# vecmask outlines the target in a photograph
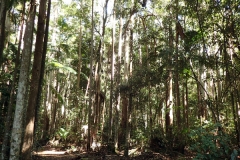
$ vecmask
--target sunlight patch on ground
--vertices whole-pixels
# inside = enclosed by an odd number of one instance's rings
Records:
[[[44,151],[36,152],[33,154],[40,155],[61,155],[66,154],[66,151],[60,151],[52,150],[50,151]]]

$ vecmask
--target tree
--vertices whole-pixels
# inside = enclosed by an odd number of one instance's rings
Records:
[[[14,95],[16,85],[18,78],[18,67],[19,69],[21,47],[22,41],[23,31],[25,8],[25,2],[21,5],[23,5],[21,19],[20,32],[18,40],[19,40],[17,53],[16,56],[15,66],[14,71],[13,80],[11,88],[9,104],[8,108],[7,117],[5,121],[4,134],[4,138],[2,146],[2,160],[9,159],[9,154],[8,154],[10,142],[11,132],[12,117],[14,107],[15,93]]]
[[[27,19],[25,32],[24,39],[24,47],[22,53],[22,59],[21,63],[19,80],[18,85],[18,90],[17,94],[16,107],[13,125],[11,140],[10,153],[10,159],[13,160],[17,160],[20,158],[22,138],[24,117],[24,112],[26,105],[27,96],[28,80],[29,71],[32,46],[34,24],[34,22],[36,11],[36,7],[35,0],[31,1],[30,9],[28,15],[28,19]]]
[[[5,41],[5,25],[7,10],[8,2],[7,0],[3,0],[1,1],[0,16],[0,64],[2,64],[3,58],[3,53]]]
[[[94,0],[92,0],[92,12],[91,21],[92,25],[91,32],[91,52],[90,56],[91,58],[90,63],[90,67],[89,84],[89,98],[88,115],[88,131],[87,146],[87,150],[90,151],[91,137],[91,127],[92,123],[91,123],[93,103],[92,100],[93,93],[92,95],[93,84],[92,86],[93,77],[92,72],[93,74],[93,55],[94,47],[93,43],[94,27]]]
[[[44,78],[45,70],[46,57],[48,44],[49,26],[50,20],[51,4],[51,0],[48,0],[47,13],[46,22],[45,35],[44,37],[43,52],[41,64],[41,68],[40,79],[38,88],[39,91],[37,97],[37,102],[35,114],[35,124],[34,124],[36,127],[34,129],[35,138],[34,136],[35,141],[37,140],[37,136],[39,136],[35,133],[39,130],[40,127],[36,126],[39,124],[39,114],[41,106],[42,90],[43,92],[42,86],[43,88],[43,82]],[[45,120],[43,125],[44,127],[42,137],[43,140],[47,140],[47,135],[49,123],[48,115],[47,117],[46,113],[46,109],[45,112],[45,116],[46,120]]]
[[[47,0],[41,0],[40,3],[38,19],[37,33],[36,38],[36,42],[34,58],[32,71],[32,75],[30,87],[29,97],[27,110],[26,119],[26,125],[23,144],[22,151],[22,157],[27,160],[31,160],[31,153],[33,145],[34,132],[36,113],[37,109],[36,106],[40,103],[40,99],[38,99],[38,94],[42,88],[38,87],[41,86],[40,83],[41,73],[44,68],[42,68],[43,47],[44,45],[44,33],[45,26],[46,8],[46,4]],[[36,101],[39,100],[39,102]]]

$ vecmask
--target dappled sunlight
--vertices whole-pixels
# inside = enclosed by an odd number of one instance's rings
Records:
[[[40,155],[63,155],[67,153],[66,151],[62,151],[52,150],[48,150],[50,151],[45,151],[35,152],[35,154]]]

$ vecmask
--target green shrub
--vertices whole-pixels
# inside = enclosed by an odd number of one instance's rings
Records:
[[[67,138],[69,134],[69,132],[63,128],[60,128],[58,132],[57,131],[58,134],[62,140],[66,141]]]
[[[198,159],[205,160],[203,159],[209,160],[209,159],[213,160],[218,159],[229,159],[233,150],[233,148],[231,144],[231,138],[229,134],[225,133],[223,127],[218,123],[215,124],[211,123],[205,123],[204,125],[197,128],[191,130],[189,134],[190,142],[190,150],[197,154],[196,155],[194,159]]]

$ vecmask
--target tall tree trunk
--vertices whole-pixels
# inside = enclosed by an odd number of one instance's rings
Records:
[[[6,18],[7,8],[8,0],[1,0],[0,15],[0,66],[2,65],[3,59],[3,54],[5,39],[5,24]]]
[[[167,85],[166,96],[166,132],[168,136],[172,135],[172,131],[173,119],[173,100],[172,89],[173,91],[172,82],[172,71],[173,70],[169,69],[168,74],[168,79],[167,83],[166,87]]]
[[[88,129],[87,146],[87,150],[90,151],[91,137],[91,124],[92,126],[91,122],[92,106],[93,108],[92,103],[93,103],[92,100],[92,93],[93,85],[92,87],[93,76],[92,78],[93,70],[93,50],[94,46],[93,43],[94,27],[94,0],[92,0],[92,12],[91,21],[92,25],[91,32],[91,50],[90,59],[91,57],[90,63],[90,67],[89,84],[89,98],[88,115]]]
[[[77,97],[74,102],[76,106],[80,107],[78,98],[79,99],[81,95],[81,87],[80,89],[81,77],[82,61],[82,19],[80,19],[79,36],[78,57],[78,66],[77,70],[78,68],[77,77],[77,89],[76,91]],[[76,127],[77,129],[80,128],[80,129],[82,128],[82,124],[80,118],[80,116],[76,116],[75,123],[76,123]],[[80,9],[82,6],[82,0],[80,3]],[[81,12],[81,9],[78,11]],[[80,112],[79,113],[80,115]]]
[[[78,71],[77,82],[77,86],[79,92],[80,89],[80,77],[81,73],[82,61],[82,23],[81,25],[82,21],[80,19],[80,24],[79,39],[79,44],[78,49],[79,47],[78,54]]]
[[[18,160],[20,157],[23,129],[22,131],[23,126],[23,122],[24,110],[27,99],[27,91],[26,89],[28,85],[28,82],[29,70],[32,46],[34,24],[34,22],[36,11],[36,4],[35,0],[32,0],[31,3],[28,18],[27,20],[25,33],[24,38],[24,47],[22,53],[22,60],[21,64],[19,81],[18,86],[17,98],[16,103],[16,107],[13,125],[11,140],[10,153],[10,160]]]
[[[182,100],[184,108],[183,119],[184,121],[183,122],[188,129],[189,125],[189,115],[188,100],[188,84],[187,86],[188,82],[188,78],[186,76],[186,80],[185,80],[182,92],[182,96],[183,98]]]
[[[172,57],[173,56],[169,55],[168,60],[170,64],[168,67],[168,77],[166,87],[166,117],[165,115],[166,133],[167,137],[169,140],[172,140],[172,136],[173,120],[173,83],[172,85],[173,81],[172,70],[171,64],[172,66]],[[173,35],[172,30],[170,25],[169,28],[169,45],[170,49],[173,48]],[[170,149],[172,149],[172,142],[170,141]]]
[[[129,72],[130,56],[130,30],[129,25],[126,29],[126,31],[124,37],[124,53],[125,51],[124,60],[124,84],[127,88],[125,92],[124,90],[123,100],[122,98],[123,103],[122,108],[122,121],[124,137],[125,146],[124,149],[124,156],[128,156],[128,151],[129,147],[128,140],[128,116],[129,98],[127,95],[128,95],[130,90],[128,82],[129,76]]]
[[[32,72],[32,77],[31,81],[29,98],[28,103],[26,121],[26,125],[24,138],[22,150],[22,155],[23,159],[28,160],[32,159],[31,158],[31,153],[33,145],[34,133],[35,114],[36,110],[37,102],[39,91],[40,82],[40,78],[42,66],[43,47],[44,33],[45,22],[46,12],[46,4],[47,0],[41,0],[40,3],[38,19],[38,24],[36,42],[34,58]]]
[[[14,95],[17,80],[18,78],[17,73],[19,68],[20,62],[20,56],[22,40],[23,32],[24,19],[25,9],[25,3],[24,1],[23,5],[21,21],[21,24],[19,28],[20,29],[19,33],[18,44],[18,48],[16,56],[15,66],[14,71],[13,80],[11,88],[9,104],[8,108],[8,112],[7,119],[5,120],[4,137],[2,147],[2,160],[9,159],[9,153],[8,155],[10,142],[11,132],[12,117],[13,111],[13,105],[15,98],[14,99],[15,93]]]
[[[235,105],[235,101],[234,96],[235,98],[234,91],[231,91],[231,104],[233,116],[233,120],[236,133],[237,137],[238,145],[240,145],[239,141],[240,137],[240,132],[238,126],[238,122],[237,113]]]
[[[116,76],[117,80],[116,81],[118,87],[119,85],[120,87],[121,79],[121,66],[122,50],[122,17],[120,17],[119,24],[119,34],[118,47],[117,64],[117,78]],[[120,106],[121,98],[120,91],[119,87],[117,88],[117,92],[116,94],[117,100],[115,108],[115,126],[114,124],[115,128],[114,137],[115,150],[118,149],[118,141],[119,131],[118,133],[119,128],[119,124]]]
[[[180,34],[179,32],[181,31],[178,31],[179,27],[177,26],[179,26],[178,17],[178,0],[176,0],[176,25],[175,23],[176,31],[176,38],[175,43],[176,41],[175,52],[175,58],[176,62],[175,71],[175,83],[174,81],[175,85],[175,90],[176,106],[176,123],[178,127],[181,127],[181,115],[180,104],[181,106],[180,101],[180,97],[179,80],[179,75],[178,71],[179,65],[179,61],[178,59],[179,55],[178,51],[179,39]]]
[[[128,98],[125,92],[124,94],[123,92],[122,97],[122,123],[121,125],[122,129],[122,133],[123,137],[122,137],[125,143],[124,144],[124,156],[128,156],[128,150],[127,135],[128,131],[127,130],[127,125],[128,109]]]
[[[240,105],[240,99],[239,90],[237,89],[235,90],[236,94],[236,98],[237,96],[236,101],[236,107],[235,105],[236,109],[237,116],[236,114],[237,120],[236,119],[237,123],[237,128],[236,126],[237,130],[237,133],[238,137],[237,135],[238,140],[237,138],[238,146],[240,146],[240,119],[239,115]]]
[[[206,118],[206,105],[205,101],[206,97],[205,89],[206,85],[204,80],[206,76],[204,64],[200,64],[199,72],[199,76],[198,80],[199,78],[198,89],[198,96],[199,112],[199,117],[201,120],[201,122],[205,120]]]
[[[149,126],[150,134],[149,138],[152,138],[152,113],[151,98],[151,90],[150,81],[150,77],[146,77],[149,79],[147,79],[148,83],[148,99],[147,106],[148,104],[147,108],[149,108],[149,113],[147,114],[148,116],[147,121],[149,122]],[[145,44],[147,59],[146,66],[147,64],[147,69],[149,72],[150,66],[149,59],[150,57],[149,52],[148,43],[145,43]],[[145,16],[142,20],[143,26],[145,31],[147,31],[146,23],[145,19],[146,21],[146,17]]]
[[[37,124],[41,122],[38,122],[38,114],[41,104],[42,91],[44,75],[45,71],[45,63],[47,51],[48,36],[49,30],[50,15],[51,7],[51,0],[48,0],[47,14],[46,19],[46,24],[44,40],[43,49],[43,53],[42,57],[41,66],[40,79],[38,89],[39,91],[37,97],[37,102],[35,116],[35,126],[36,126],[34,130],[34,135],[36,136]],[[49,127],[49,119],[46,110],[43,111],[45,111],[44,114],[44,128],[43,132],[44,132],[43,140],[46,141],[47,137],[46,137]],[[35,137],[36,140],[37,137]]]
[[[206,82],[205,80],[206,76],[205,65],[201,62],[199,61],[199,75],[198,79],[199,83],[198,84],[198,88],[199,112],[199,117],[201,120],[201,122],[205,120],[206,119],[207,111],[206,109],[207,105],[205,102],[206,98]],[[201,34],[202,46],[202,51],[200,51],[202,55],[202,57],[206,57],[207,48],[206,46],[206,42],[204,38],[203,32],[203,28],[204,22],[200,15],[200,10],[199,12],[200,5],[198,0],[196,2],[196,11],[198,20],[198,24],[202,35]]]
[[[108,130],[109,128],[108,137],[108,142],[111,146],[112,144],[112,131],[113,119],[112,115],[113,113],[112,108],[113,110],[113,87],[114,83],[113,85],[114,80],[115,64],[115,0],[114,1],[113,7],[112,24],[112,47],[111,64],[111,78],[110,83],[111,81],[110,86],[110,97],[109,114],[109,125]],[[113,148],[113,146],[110,147]]]
[[[125,144],[124,155],[127,156],[128,156],[129,153],[128,153],[130,145],[130,134],[131,128],[130,121],[132,109],[133,97],[132,88],[132,84],[130,84],[128,90],[128,102],[127,115],[126,115],[127,117],[125,139]],[[133,57],[133,32],[134,18],[135,17],[131,16],[129,25],[130,25],[129,31],[126,32],[130,32],[126,34],[128,35],[129,33],[129,51],[129,77],[132,77],[132,73]],[[150,111],[150,117],[151,115],[151,109]],[[133,4],[133,1],[132,2]]]

